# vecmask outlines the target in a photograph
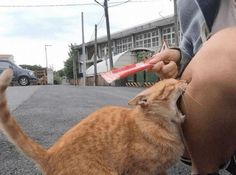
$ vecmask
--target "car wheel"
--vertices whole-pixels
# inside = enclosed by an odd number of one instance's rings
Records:
[[[28,77],[24,76],[23,76],[19,78],[18,82],[21,86],[25,86],[29,85],[30,82],[29,81]]]

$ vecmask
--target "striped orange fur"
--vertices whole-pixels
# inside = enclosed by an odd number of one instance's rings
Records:
[[[26,156],[34,161],[45,175],[120,175],[124,174],[135,175],[149,175],[164,174],[165,170],[174,164],[183,153],[184,148],[179,129],[179,124],[183,121],[183,117],[176,106],[176,102],[186,87],[186,83],[172,79],[162,81],[147,89],[142,92],[128,103],[135,106],[130,108],[111,106],[104,107],[94,112],[73,127],[68,131],[52,146],[47,150],[29,138],[22,130],[8,109],[5,94],[5,90],[11,81],[12,75],[12,70],[7,70],[0,75],[0,125],[3,132],[11,142],[23,152]]]

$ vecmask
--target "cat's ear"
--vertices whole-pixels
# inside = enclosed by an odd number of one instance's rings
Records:
[[[147,100],[149,95],[150,95],[152,91],[149,87],[149,89],[147,89],[143,91],[136,96],[127,103],[130,105],[139,105],[143,107],[147,106],[148,104],[148,100]]]
[[[130,105],[139,105],[143,107],[147,106],[148,104],[147,100],[147,96],[145,95],[138,95],[132,99],[127,103]]]

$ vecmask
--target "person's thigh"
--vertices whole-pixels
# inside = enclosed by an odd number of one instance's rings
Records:
[[[186,92],[182,99],[181,107],[186,116],[186,119],[183,125],[183,131],[193,164],[193,169],[194,173],[210,173],[216,171],[220,165],[229,159],[236,150],[236,70],[236,28],[232,28],[230,29],[226,29],[212,36],[203,46],[189,64],[185,70],[181,78],[190,82]]]

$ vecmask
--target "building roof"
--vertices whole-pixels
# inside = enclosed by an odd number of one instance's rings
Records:
[[[162,26],[168,25],[174,23],[174,19],[173,16],[171,16],[166,18],[154,20],[144,24],[132,27],[133,28],[126,29],[119,32],[113,33],[111,35],[111,40],[129,36],[133,34],[140,33],[144,31],[149,30]],[[97,43],[102,43],[107,41],[107,36],[105,36],[97,39]],[[93,45],[95,41],[93,40],[86,43],[85,44],[86,46],[91,45]]]

